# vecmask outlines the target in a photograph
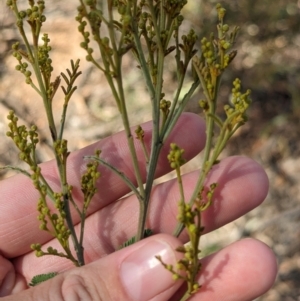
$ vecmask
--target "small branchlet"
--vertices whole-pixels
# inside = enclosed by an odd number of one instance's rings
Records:
[[[214,161],[217,161],[219,155],[225,147],[227,143],[230,138],[237,130],[240,127],[247,121],[247,111],[249,107],[251,102],[250,95],[251,91],[249,89],[244,93],[241,92],[241,82],[239,79],[235,79],[233,83],[231,103],[224,106],[224,110],[226,114],[226,118],[223,122],[216,114],[208,114],[211,119],[220,127],[220,132],[217,138],[216,136],[216,141],[212,157]]]
[[[99,159],[101,152],[100,150],[96,150],[94,155],[91,161],[87,163],[85,173],[81,177],[81,190],[83,194],[83,207],[81,211],[78,208],[77,210],[80,216],[81,220],[79,240],[79,245],[83,248],[84,230],[87,212],[89,206],[93,197],[97,191],[97,180],[100,178],[101,174],[98,170],[99,163]],[[73,200],[71,200],[73,205],[77,208],[77,207]]]
[[[184,150],[179,147],[174,143],[171,143],[170,146],[170,151],[167,157],[170,164],[170,167],[176,171],[177,180],[180,192],[180,197],[182,202],[185,202],[185,198],[182,180],[181,171],[181,166],[186,163],[186,160],[183,158]]]
[[[204,188],[199,194],[195,201],[193,206],[182,201],[179,202],[179,212],[177,217],[178,221],[184,225],[189,237],[189,242],[187,245],[178,247],[176,251],[184,254],[183,258],[178,261],[175,267],[172,265],[167,264],[163,262],[160,256],[155,257],[162,263],[165,268],[171,272],[174,280],[182,279],[186,281],[188,288],[186,294],[187,297],[197,292],[201,286],[199,284],[197,280],[197,276],[201,268],[201,263],[199,260],[199,255],[201,251],[199,248],[200,239],[204,229],[201,223],[201,212],[205,211],[212,203],[215,189],[218,184],[212,183],[205,195],[206,201],[203,201]]]
[[[141,126],[139,125],[136,129],[135,131],[136,135],[136,139],[138,139],[140,141],[142,148],[146,163],[147,165],[149,162],[149,153],[146,146],[144,138],[145,133]]]
[[[67,105],[69,100],[74,92],[77,88],[77,86],[73,86],[75,81],[80,74],[81,76],[82,72],[77,70],[79,69],[79,66],[80,60],[78,60],[74,63],[73,59],[72,61],[71,59],[71,72],[68,68],[66,71],[67,71],[67,76],[66,74],[62,72],[61,75],[67,85],[67,87],[61,86],[62,89],[65,96],[65,104],[63,105]]]
[[[56,140],[53,144],[53,147],[56,155],[58,159],[61,163],[61,164],[65,163],[69,154],[67,145],[68,141],[64,139],[60,140]]]
[[[232,103],[233,107],[229,105],[225,105],[224,108],[227,118],[227,127],[233,132],[247,121],[247,117],[246,112],[249,107],[251,102],[250,95],[251,91],[249,90],[248,90],[244,93],[241,92],[241,82],[239,79],[235,79],[233,83],[231,103]]]
[[[25,82],[28,84],[32,84],[32,77],[31,79],[32,72],[27,68],[29,67],[28,62],[25,62],[23,60],[24,57],[27,61],[29,61],[29,58],[27,54],[19,48],[19,42],[17,42],[12,45],[13,55],[17,60],[18,61],[18,65],[15,66],[15,69],[20,72],[25,76]]]
[[[54,203],[56,210],[57,211],[53,213],[51,209],[49,208],[46,197],[47,197],[47,189],[46,185],[41,185],[38,181],[35,185],[36,189],[38,189],[40,193],[40,198],[38,202],[37,209],[39,213],[38,219],[41,223],[40,225],[40,229],[48,232],[54,237],[58,240],[64,251],[65,252],[58,252],[58,250],[51,247],[47,247],[47,251],[43,251],[40,244],[32,244],[31,249],[35,251],[36,256],[39,257],[46,255],[52,255],[65,258],[71,260],[77,267],[78,263],[76,258],[72,254],[69,244],[69,240],[71,232],[66,224],[66,213],[64,209],[63,194],[61,193],[53,193]],[[40,173],[40,169],[36,169],[38,170],[33,174],[37,177],[36,173]]]
[[[35,251],[37,258],[46,255],[52,255],[65,258],[71,260],[75,266],[80,266],[82,263],[80,258],[83,254],[78,255],[77,260],[70,249],[69,240],[71,236],[78,251],[82,250],[83,238],[86,215],[88,207],[96,191],[96,182],[100,175],[98,168],[99,162],[93,160],[87,164],[87,169],[81,178],[81,189],[83,193],[83,205],[82,210],[77,206],[72,197],[72,186],[68,186],[66,193],[53,193],[54,203],[56,211],[52,212],[48,205],[46,198],[47,194],[47,187],[38,181],[36,182],[35,186],[40,192],[41,196],[38,203],[38,210],[39,214],[38,218],[41,222],[40,229],[48,232],[58,240],[64,251],[65,252],[60,252],[56,249],[48,246],[47,251],[43,251],[40,244],[34,244],[30,247]],[[81,219],[81,229],[78,241],[76,234],[73,233],[73,226],[70,226],[70,216],[68,210],[66,210],[66,199],[74,206]],[[68,155],[66,140],[57,140],[55,144],[55,150],[60,161],[65,161]],[[38,167],[33,174],[33,180],[38,177],[40,173],[40,169]],[[99,158],[100,151],[96,151],[95,158]],[[64,167],[67,162],[61,162]]]
[[[171,143],[170,146],[170,151],[167,157],[169,161],[171,168],[174,169],[180,168],[186,161],[183,157],[184,151],[184,150],[178,147],[175,143]]]
[[[201,57],[195,56],[193,58],[193,65],[200,80],[204,94],[206,97],[206,104],[202,103],[203,108],[207,108],[208,105],[213,106],[216,101],[217,93],[219,89],[221,76],[230,63],[236,55],[236,51],[232,50],[239,28],[235,26],[231,32],[228,25],[223,23],[226,11],[219,3],[217,7],[219,22],[217,26],[218,33],[216,38],[213,33],[209,38],[204,37],[201,41]]]
[[[11,131],[7,131],[6,135],[12,139],[16,146],[19,150],[19,158],[25,162],[33,169],[37,166],[36,159],[35,155],[36,147],[39,141],[37,129],[37,126],[33,125],[28,130],[25,125],[18,125],[18,118],[12,110],[8,113],[7,119],[10,120],[8,126]]]
[[[144,131],[140,125],[139,125],[135,131],[136,135],[136,139],[140,140],[141,141],[145,140],[144,139]]]
[[[193,29],[192,28],[188,34],[189,35],[184,35],[181,37],[183,44],[179,44],[179,46],[183,51],[185,55],[185,63],[184,65],[186,69],[187,65],[195,54],[196,54],[197,50],[197,49],[194,48],[195,44],[198,40],[198,37]]]
[[[48,34],[43,34],[43,35],[42,39],[43,43],[42,45],[38,46],[37,60],[42,74],[44,79],[44,82],[47,83],[47,87],[49,87],[51,78],[51,75],[53,70],[52,63],[52,59],[51,59],[49,54],[52,48],[49,44],[50,40],[48,36]]]
[[[99,171],[98,170],[99,162],[96,160],[92,160],[91,162],[87,163],[85,172],[81,177],[81,191],[83,192],[84,198],[83,207],[83,211],[84,213],[87,209],[89,205],[92,198],[97,191],[96,183],[98,179],[101,175]],[[97,150],[94,157],[99,158],[101,151]]]
[[[86,59],[91,62],[104,73],[121,115],[126,135],[138,188],[132,189],[141,203],[137,240],[143,238],[147,210],[159,155],[164,142],[174,127],[186,104],[199,84],[198,78],[188,87],[187,92],[183,97],[181,92],[185,81],[187,69],[192,58],[196,52],[195,45],[198,37],[192,29],[186,34],[179,34],[184,17],[180,14],[187,1],[124,1],[120,0],[108,2],[105,10],[94,1],[88,1],[80,0],[76,19],[79,24],[78,29],[83,38],[81,45],[87,52]],[[149,154],[144,150],[146,159],[147,181],[144,185],[136,151],[132,138],[130,120],[127,110],[128,100],[124,92],[123,57],[130,51],[136,60],[144,78],[152,105],[153,127],[151,152]],[[176,66],[177,81],[175,91],[175,95],[172,100],[165,100],[164,75],[172,58]],[[109,168],[124,179],[128,185],[132,186],[130,181],[118,171],[110,166]],[[97,45],[100,60],[93,50],[92,41]]]
[[[34,44],[36,45],[38,44],[38,40],[42,25],[46,21],[46,17],[44,14],[45,5],[45,1],[43,0],[39,0],[36,6],[35,1],[29,1],[29,5],[28,9],[24,10],[19,10],[17,5],[17,1],[15,0],[6,0],[6,4],[14,13],[16,17],[16,24],[19,29],[21,34],[24,39],[25,35],[25,32],[23,27],[24,25],[24,20],[26,20],[29,25],[30,25],[33,36]]]
[[[202,38],[201,43],[201,56],[194,56],[192,60],[193,67],[201,84],[204,96],[205,97],[198,102],[203,111],[206,122],[206,144],[203,161],[203,165],[196,188],[193,193],[189,203],[192,205],[198,194],[203,189],[204,181],[212,166],[218,161],[218,157],[226,145],[228,140],[239,127],[247,121],[246,112],[250,104],[249,91],[243,94],[241,91],[241,82],[237,79],[233,84],[231,105],[226,105],[224,108],[227,117],[224,121],[217,114],[217,106],[218,92],[220,87],[222,76],[224,72],[236,54],[236,51],[232,50],[238,30],[236,26],[231,31],[228,25],[224,23],[226,11],[219,3],[216,7],[218,14],[217,37],[212,33],[209,38]],[[215,124],[220,128],[219,132],[215,132]],[[180,229],[179,225],[175,233],[178,234]]]
[[[68,255],[68,254],[61,252],[60,252],[52,247],[48,247],[46,251],[43,251],[41,245],[37,243],[35,244],[31,244],[31,250],[35,251],[35,253],[36,257],[49,256],[49,255],[67,259],[72,261],[76,267],[77,266],[78,266],[76,259],[73,257]]]
[[[18,126],[18,119],[12,111],[8,114],[10,130],[6,133],[13,140],[20,152],[18,157],[29,165],[30,173],[18,168],[7,167],[21,172],[32,179],[34,187],[39,191],[40,197],[37,205],[41,229],[48,232],[57,239],[63,248],[63,253],[50,247],[43,252],[38,244],[32,246],[37,256],[52,255],[68,258],[77,266],[84,265],[82,237],[78,240],[74,227],[70,208],[70,204],[74,206],[82,221],[86,216],[86,211],[92,197],[96,193],[95,183],[100,174],[96,171],[98,162],[89,163],[87,172],[83,177],[83,186],[84,196],[83,209],[79,209],[72,196],[72,187],[68,184],[67,173],[67,159],[69,155],[67,140],[63,138],[64,127],[68,103],[76,88],[75,81],[80,74],[79,70],[79,59],[74,63],[71,59],[71,70],[67,69],[66,73],[60,73],[66,85],[62,87],[65,98],[59,131],[54,121],[53,100],[61,81],[60,77],[51,80],[53,70],[52,61],[50,56],[51,52],[50,39],[47,33],[41,33],[41,28],[46,19],[44,14],[45,6],[45,1],[41,0],[37,1],[30,0],[28,9],[19,10],[16,0],[8,0],[7,4],[16,15],[16,24],[22,38],[23,46],[18,42],[12,46],[14,56],[18,62],[16,69],[24,74],[26,83],[31,85],[37,93],[41,96],[46,113],[53,144],[53,148],[61,184],[61,192],[54,192],[42,174],[36,158],[36,146],[39,141],[36,126],[32,126],[29,130],[24,125]],[[72,254],[69,244],[69,239],[72,239],[77,258]],[[26,26],[30,28],[32,42],[27,36]],[[55,208],[48,206],[48,197],[54,202]],[[81,236],[83,236],[84,221],[82,223]]]
[[[162,126],[164,125],[170,112],[171,102],[171,101],[164,99],[163,98],[160,102],[160,109],[162,113]]]
[[[31,177],[32,182],[35,188],[39,191],[40,197],[37,205],[37,209],[39,213],[38,219],[41,223],[39,229],[49,232],[52,236],[56,237],[65,251],[65,253],[59,252],[55,250],[49,251],[50,249],[46,252],[42,251],[39,244],[33,244],[37,257],[44,255],[55,255],[67,258],[76,264],[77,261],[72,254],[70,250],[69,243],[70,231],[66,225],[66,215],[62,199],[62,193],[54,193],[41,173],[41,169],[38,165],[36,158],[36,147],[39,141],[37,131],[37,127],[33,125],[29,130],[24,125],[18,126],[18,119],[13,111],[10,111],[8,117],[7,117],[10,121],[8,126],[10,130],[7,134],[14,142],[17,147],[20,151],[19,155],[20,159],[27,163],[31,171],[31,174],[25,174]],[[57,140],[54,144],[54,148],[61,164],[65,164],[66,159],[68,155],[66,140]],[[47,196],[49,196],[54,202],[57,212],[52,214],[47,202]]]

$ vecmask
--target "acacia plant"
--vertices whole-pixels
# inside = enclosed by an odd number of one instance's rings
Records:
[[[43,25],[46,21],[45,10],[45,1],[28,0],[28,9],[19,10],[17,0],[8,0],[7,4],[15,14],[16,22],[22,41],[13,45],[13,55],[17,61],[16,70],[24,74],[25,80],[37,93],[43,102],[52,140],[52,147],[56,162],[61,185],[60,191],[53,190],[42,173],[36,157],[36,150],[39,142],[37,126],[29,128],[18,124],[18,118],[12,110],[9,114],[9,130],[7,134],[14,142],[19,150],[19,157],[29,165],[28,171],[12,166],[5,167],[22,173],[32,179],[33,184],[40,194],[37,207],[41,230],[48,232],[59,241],[62,251],[50,247],[44,251],[40,244],[34,242],[31,246],[38,257],[48,255],[59,256],[71,260],[75,266],[84,266],[84,248],[83,244],[84,228],[88,207],[97,191],[97,181],[101,181],[101,176],[97,166],[102,165],[118,175],[128,186],[139,200],[139,219],[135,237],[124,243],[123,247],[151,234],[151,229],[145,229],[150,198],[155,174],[162,147],[193,94],[199,89],[204,93],[199,103],[206,121],[206,144],[197,182],[191,197],[187,200],[182,182],[181,167],[185,162],[183,149],[171,142],[168,158],[171,168],[176,171],[180,194],[178,201],[178,224],[173,234],[178,237],[185,228],[190,238],[190,244],[177,249],[185,255],[174,268],[156,257],[173,275],[174,279],[184,279],[187,283],[187,291],[182,300],[188,299],[190,295],[198,291],[200,287],[196,279],[201,267],[199,260],[199,242],[204,229],[201,220],[201,214],[213,201],[214,190],[219,183],[213,183],[208,187],[204,187],[205,180],[213,165],[218,163],[218,157],[235,131],[246,121],[246,111],[250,103],[249,90],[243,94],[240,79],[234,79],[230,101],[224,108],[225,114],[217,115],[218,97],[222,76],[237,53],[233,48],[238,28],[230,28],[224,21],[226,11],[219,3],[216,7],[218,18],[217,30],[208,37],[199,38],[193,29],[183,33],[182,26],[184,19],[182,11],[188,0],[109,0],[105,1],[87,0],[79,0],[78,12],[76,18],[82,39],[81,47],[87,51],[86,59],[105,75],[122,119],[131,156],[135,180],[131,180],[125,173],[107,162],[101,156],[101,150],[88,157],[85,173],[81,176],[82,206],[77,205],[73,198],[72,186],[68,184],[67,169],[69,152],[67,139],[64,135],[66,114],[70,100],[76,88],[75,81],[80,74],[78,61],[71,60],[71,68],[57,77],[53,76],[50,38],[43,31]],[[146,147],[144,139],[144,131],[140,125],[133,134],[127,109],[128,99],[124,89],[124,73],[123,58],[129,54],[136,61],[137,71],[142,74],[151,104],[153,124],[150,152]],[[60,124],[56,127],[52,105],[62,80],[64,99]],[[165,92],[164,79],[171,66],[175,66],[176,72],[175,92],[172,96]],[[138,139],[143,148],[146,165],[146,182],[142,180],[134,139]],[[79,234],[75,233],[71,208],[73,206],[81,221],[81,230]],[[32,286],[48,276],[40,276],[32,281]],[[29,26],[32,36],[26,35],[25,26]],[[55,209],[49,205],[52,200]]]

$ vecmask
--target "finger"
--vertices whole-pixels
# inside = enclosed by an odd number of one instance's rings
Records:
[[[217,187],[215,190],[212,205],[202,213],[202,223],[205,228],[204,233],[207,233],[220,227],[234,220],[248,212],[262,203],[267,196],[269,184],[268,178],[263,168],[256,162],[246,157],[238,156],[232,156],[224,159],[218,164],[213,167],[206,180],[205,186],[208,187],[213,183],[217,183]],[[154,188],[151,198],[148,227],[153,229],[154,233],[162,232],[165,233],[173,233],[177,223],[179,195],[179,187],[176,179],[162,184]],[[99,212],[99,221],[103,220],[105,215],[109,214],[109,212],[118,209],[111,224],[116,224],[115,231],[111,231],[112,237],[117,237],[120,232],[130,233],[135,233],[138,216],[134,209],[136,202],[135,197],[132,195],[124,202],[120,204],[113,204],[106,208],[104,212]],[[183,176],[183,184],[186,201],[189,201],[199,176],[200,171],[196,171]],[[120,241],[113,241],[113,246],[117,245]],[[183,242],[186,242],[186,236],[182,236]]]
[[[206,211],[202,213],[202,221],[205,228],[204,233],[214,230],[232,221],[248,212],[262,203],[268,192],[268,179],[266,174],[262,167],[257,163],[249,158],[236,156],[227,158],[223,160],[216,166],[212,170],[207,179],[206,185],[208,186],[212,183],[218,183],[215,193],[212,205]],[[133,195],[121,201],[114,203],[89,217],[86,226],[86,252],[91,260],[109,253],[114,250],[129,238],[136,234],[138,218],[138,202]],[[179,192],[177,179],[156,186],[153,190],[150,203],[150,208],[148,216],[148,222],[146,227],[151,229],[156,233],[173,233],[177,223]],[[198,170],[183,176],[183,185],[187,200],[191,195],[198,177]],[[187,237],[185,234],[181,236],[183,242],[187,242]]]
[[[75,268],[67,272],[61,274],[48,281],[14,296],[3,298],[3,301],[9,301],[24,300],[28,301],[41,300],[84,300],[88,301],[95,300],[100,300],[145,301],[149,300],[162,301],[168,300],[178,289],[182,282],[175,282],[172,278],[171,273],[165,269],[155,257],[156,255],[160,255],[163,261],[167,262],[174,265],[181,257],[180,253],[173,250],[181,244],[179,240],[173,237],[166,235],[156,235],[131,246],[114,253],[104,258],[80,268]]]
[[[273,284],[275,280],[277,272],[277,265],[275,256],[269,247],[259,241],[251,239],[245,239],[235,243],[216,253],[202,260],[202,267],[198,281],[202,286],[197,294],[190,298],[189,301],[209,301],[213,300],[232,301],[247,301],[255,299],[268,291]],[[185,289],[182,287],[181,292]],[[180,300],[173,298],[172,300]]]
[[[204,212],[202,218],[206,233],[211,231],[233,220],[249,211],[257,206],[265,199],[268,189],[268,179],[262,167],[254,161],[245,157],[232,157],[222,160],[218,166],[215,166],[208,178],[207,184],[216,182],[219,184],[217,188],[212,206]],[[86,222],[84,243],[85,249],[86,262],[90,262],[102,257],[112,252],[116,249],[125,241],[136,234],[137,229],[138,211],[138,201],[132,196],[129,197],[106,207],[89,217]],[[156,233],[162,232],[170,234],[174,231],[177,222],[176,218],[178,210],[178,200],[179,194],[177,182],[173,180],[155,187],[153,191],[150,206],[148,227]],[[63,271],[73,267],[71,262],[45,256],[38,259],[39,261],[38,269],[44,272]],[[29,253],[24,256],[20,257],[15,260],[15,264],[19,273],[24,274],[38,272],[34,267],[37,259],[33,253]],[[187,175],[183,178],[186,195],[188,197],[194,187],[198,175],[196,171]],[[44,250],[49,246],[60,249],[57,241],[53,240],[43,246]],[[181,237],[182,242],[186,242],[188,238],[185,233]]]
[[[6,296],[7,295],[16,293],[23,290],[27,288],[27,285],[24,278],[20,274],[16,273],[13,264],[8,260],[2,256],[0,254],[0,297]]]
[[[0,243],[2,254],[9,257],[14,257],[29,251],[29,245],[34,241],[45,242],[50,239],[48,233],[39,230],[39,223],[36,218],[37,214],[36,206],[39,197],[30,180],[21,175],[17,175],[0,183],[0,204],[1,208],[0,217]],[[68,176],[69,182],[74,188],[75,199],[79,202],[82,198],[80,190],[80,176],[84,171],[86,162],[82,161],[84,156],[93,154],[96,149],[102,149],[102,158],[123,172],[134,182],[129,151],[127,146],[126,135],[122,132],[71,154],[68,161]],[[157,177],[171,170],[166,158],[169,151],[169,146],[171,142],[175,142],[186,150],[185,155],[187,160],[191,159],[203,148],[205,136],[203,120],[194,114],[183,114],[162,149],[161,156],[157,166]],[[129,192],[128,188],[120,178],[106,168],[101,165],[100,170],[102,175],[98,182],[98,189],[99,193],[95,196],[90,206],[90,213],[100,209]],[[43,173],[55,191],[60,191],[58,177],[55,163],[52,161],[41,165]],[[143,178],[145,178],[145,164],[140,144],[136,142],[137,153]],[[150,145],[151,127],[151,122],[142,125],[145,132],[145,140],[148,146]],[[193,132],[199,134],[199,139],[193,139]],[[76,214],[74,217],[74,223],[79,222],[79,218]]]

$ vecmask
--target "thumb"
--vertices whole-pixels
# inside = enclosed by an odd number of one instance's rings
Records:
[[[154,256],[159,254],[165,263],[175,265],[182,255],[174,250],[181,244],[179,240],[171,236],[163,234],[159,234],[148,238],[82,267],[73,269],[67,272],[60,274],[53,278],[35,287],[14,295],[4,298],[3,301],[15,301],[54,300],[59,301],[74,300],[97,301],[101,300],[112,301],[145,301],[150,300],[156,296],[155,301],[161,301],[168,300],[177,290],[182,283],[181,281],[174,281],[170,272],[169,273]]]

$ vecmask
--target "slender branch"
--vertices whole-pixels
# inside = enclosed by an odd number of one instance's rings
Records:
[[[124,182],[138,198],[139,200],[141,197],[140,193],[139,191],[132,182],[124,173],[120,171],[112,165],[100,158],[95,156],[85,156],[84,159],[91,159],[97,161],[101,164],[105,166],[115,173],[115,174],[121,178]]]

